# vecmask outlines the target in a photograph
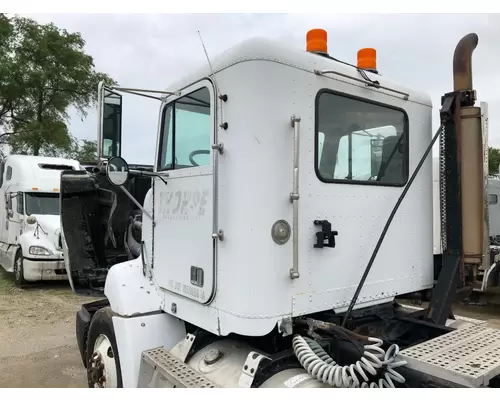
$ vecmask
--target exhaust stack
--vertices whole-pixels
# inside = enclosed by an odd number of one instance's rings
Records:
[[[463,37],[456,46],[453,59],[453,69],[454,89],[455,91],[468,90],[473,90],[472,75],[472,54],[478,43],[478,36],[474,32]]]
[[[473,87],[472,70],[472,54],[478,43],[478,35],[471,33],[462,38],[456,47],[453,59],[453,71],[454,91],[459,91],[466,95],[459,98],[460,108],[456,116],[458,147],[458,155],[460,163],[461,179],[462,227],[462,237],[464,264],[482,265],[485,246],[485,222],[486,211],[485,202],[486,194],[487,172],[484,165],[484,147],[482,131],[481,108],[474,106],[476,99],[476,94]]]

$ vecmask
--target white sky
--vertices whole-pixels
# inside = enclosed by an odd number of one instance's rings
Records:
[[[246,38],[254,36],[262,36],[284,41],[298,48],[305,48],[305,33],[312,28],[327,29],[330,55],[355,64],[357,49],[364,47],[376,47],[379,71],[392,81],[427,92],[432,96],[434,107],[433,127],[437,130],[441,95],[452,90],[452,57],[457,42],[465,33],[476,32],[479,37],[479,44],[473,56],[474,83],[480,101],[489,102],[490,124],[490,145],[500,147],[500,14],[319,14],[103,14],[24,14],[44,23],[51,22],[69,31],[80,31],[86,42],[86,52],[93,56],[97,70],[110,74],[122,86],[155,89],[164,89],[191,69],[195,69],[206,60],[197,32],[201,32],[207,51],[211,57]],[[153,163],[158,111],[158,102],[124,95],[123,156],[132,163]],[[96,114],[92,109],[85,121],[72,118],[70,131],[79,138],[96,139]],[[359,8],[363,9],[364,1],[359,1]]]

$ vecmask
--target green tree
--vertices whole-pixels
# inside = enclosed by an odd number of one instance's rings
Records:
[[[488,169],[489,175],[496,175],[499,173],[500,161],[500,149],[491,147],[489,147],[488,152]]]
[[[68,158],[74,159],[78,161],[83,164],[88,163],[93,163],[97,161],[97,141],[93,140],[79,140],[73,137],[73,145],[71,151],[67,155]]]
[[[7,74],[0,77],[0,125],[3,130],[12,133],[9,137],[9,144],[12,148],[12,153],[40,155],[58,155],[72,150],[73,140],[68,131],[68,110],[74,106],[82,120],[86,115],[86,108],[96,105],[97,97],[97,84],[102,80],[109,84],[116,84],[108,75],[96,71],[92,57],[84,52],[85,42],[79,33],[70,33],[64,29],[60,29],[52,23],[42,25],[31,19],[17,16],[8,19],[4,14],[0,14],[0,71]]]

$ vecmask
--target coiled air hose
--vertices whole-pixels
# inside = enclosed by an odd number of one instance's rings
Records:
[[[296,356],[303,368],[307,371],[309,375],[321,382],[337,388],[395,388],[394,382],[405,383],[405,378],[394,370],[396,368],[405,365],[407,361],[403,360],[395,361],[400,348],[395,344],[391,345],[386,353],[381,347],[383,341],[374,337],[368,339],[372,344],[365,345],[363,356],[354,364],[343,366],[338,365],[324,350],[317,342],[307,337],[303,337],[299,335],[295,335],[292,342],[293,349]],[[385,370],[382,376],[376,381],[371,381],[367,374],[368,373],[373,376],[377,375],[381,369]]]

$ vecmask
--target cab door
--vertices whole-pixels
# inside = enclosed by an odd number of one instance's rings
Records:
[[[159,177],[153,178],[154,214],[155,224],[153,230],[153,269],[156,283],[163,288],[202,303],[211,301],[215,287],[215,270],[214,253],[216,244],[212,236],[214,224],[213,215],[213,191],[214,185],[212,144],[214,140],[215,110],[214,92],[210,82],[205,80],[183,90],[181,94],[165,105],[162,112],[156,171],[164,173],[166,184]]]

